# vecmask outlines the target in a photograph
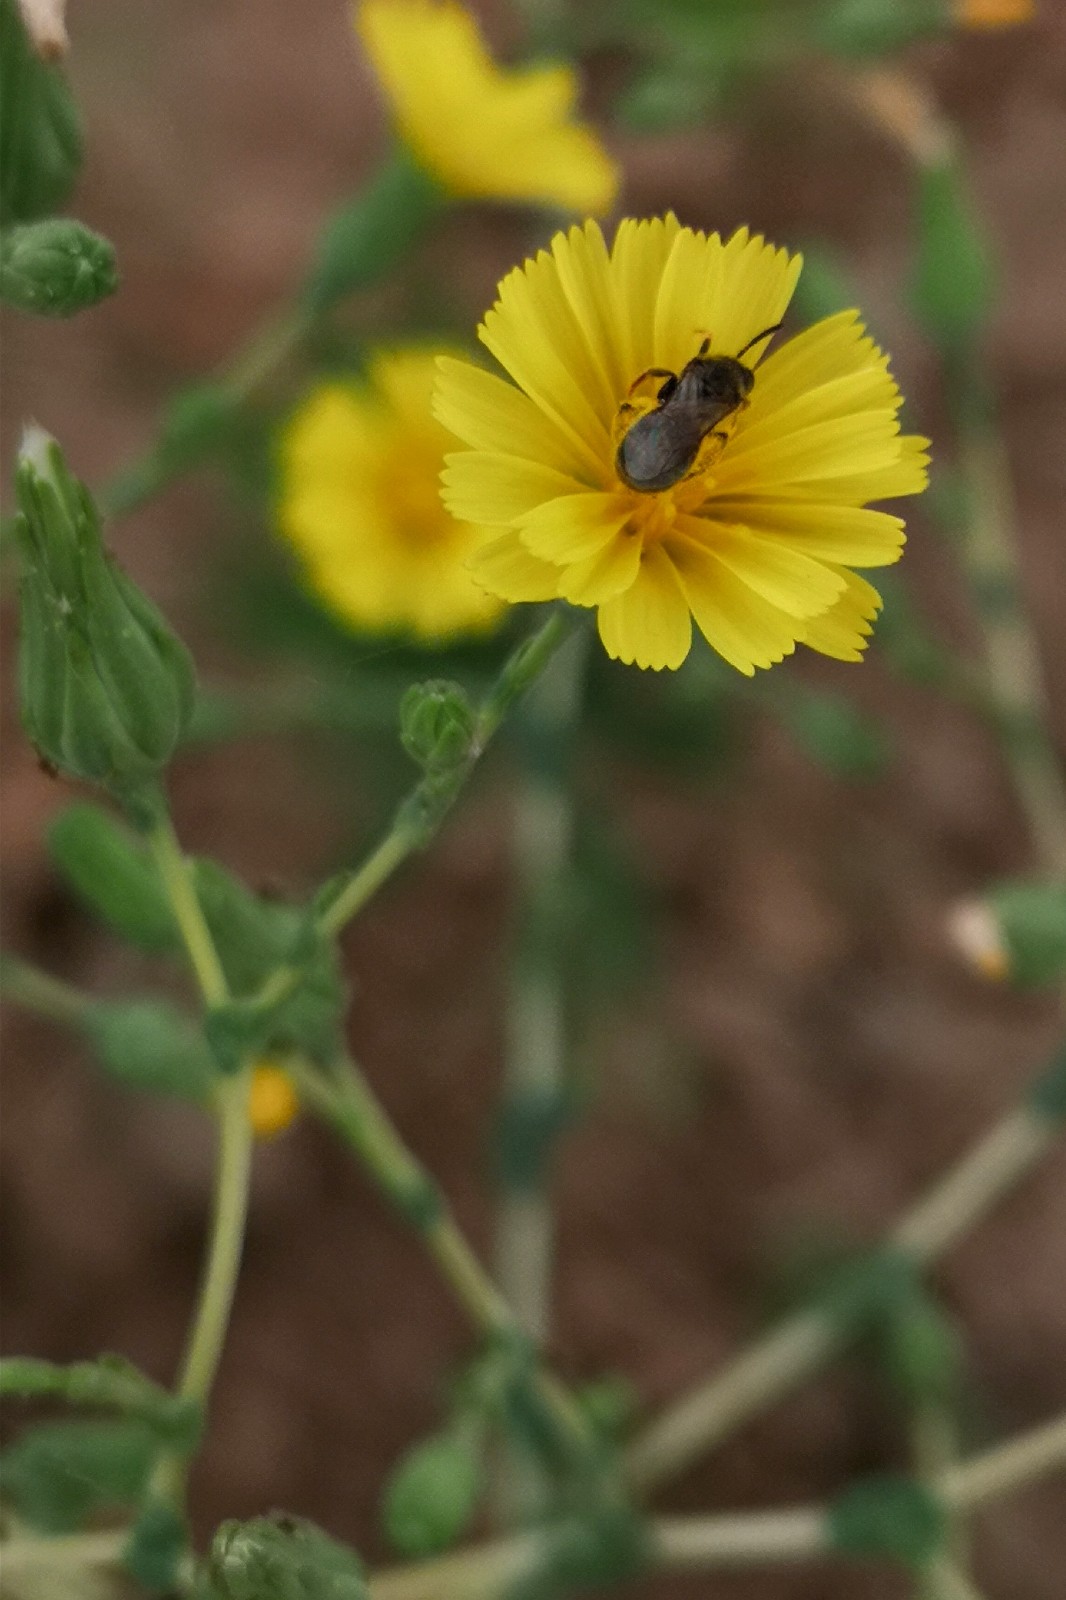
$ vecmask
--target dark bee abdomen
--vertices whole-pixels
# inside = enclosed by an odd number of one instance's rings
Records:
[[[681,480],[691,468],[704,434],[695,418],[690,419],[664,407],[639,418],[628,431],[619,446],[616,456],[616,468],[620,477],[632,489],[643,492],[657,492],[668,488]]]

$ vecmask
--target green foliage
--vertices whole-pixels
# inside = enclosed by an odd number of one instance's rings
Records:
[[[887,1377],[895,1390],[910,1405],[949,1404],[957,1398],[964,1361],[963,1344],[954,1322],[932,1296],[921,1285],[915,1284],[910,1293],[901,1296],[891,1308],[880,1333],[878,1344]]]
[[[14,0],[0,0],[0,226],[32,220],[55,212],[69,196],[82,161],[82,139],[78,118],[62,71],[43,63],[32,50]]]
[[[415,1445],[397,1464],[386,1487],[383,1508],[384,1527],[391,1542],[400,1553],[412,1557],[431,1555],[452,1545],[468,1526],[484,1488],[484,1466],[480,1430],[460,1424]]]
[[[626,1504],[608,1502],[591,1508],[584,1516],[573,1516],[557,1524],[545,1538],[545,1551],[535,1568],[507,1591],[506,1600],[559,1600],[574,1589],[607,1587],[628,1582],[642,1573],[649,1563],[650,1546],[646,1530],[638,1515]]]
[[[860,1558],[889,1559],[911,1568],[920,1568],[940,1549],[946,1529],[946,1514],[941,1503],[928,1487],[903,1475],[885,1474],[857,1482],[838,1496],[829,1509],[829,1536],[832,1547],[844,1555]]]
[[[363,1565],[357,1555],[308,1521],[277,1515],[244,1522],[226,1522],[218,1529],[200,1575],[196,1600],[370,1600]]]
[[[815,32],[817,42],[829,51],[849,57],[877,56],[899,50],[923,35],[937,31],[945,25],[946,13],[943,0],[833,0],[823,10]]]
[[[102,1356],[93,1362],[79,1362],[64,1366],[30,1357],[11,1357],[0,1361],[0,1396],[30,1400],[55,1399],[71,1405],[117,1410],[129,1419],[144,1425],[163,1443],[181,1452],[192,1449],[200,1435],[201,1410],[194,1402],[177,1397],[155,1384],[122,1357]]]
[[[141,1510],[123,1553],[123,1564],[140,1585],[151,1592],[172,1591],[179,1573],[182,1560],[188,1547],[188,1531],[183,1519],[173,1505],[164,1500],[152,1500]]]
[[[898,1305],[913,1295],[917,1270],[908,1257],[889,1247],[879,1247],[831,1268],[816,1298],[826,1313],[840,1329],[853,1337],[882,1328],[886,1317],[895,1316]]]
[[[986,896],[1007,950],[1010,981],[1019,988],[1041,988],[1057,984],[1066,974],[1066,886],[1051,882],[1012,880],[995,885]]]
[[[1036,1113],[1054,1123],[1066,1122],[1066,1046],[1064,1046],[1045,1070],[1037,1079],[1030,1092],[1029,1102]]]
[[[102,546],[96,508],[83,486],[69,473],[56,442],[36,429],[25,441],[16,480],[20,512],[16,527],[21,559],[19,676],[22,716],[27,733],[43,758],[65,774],[101,785],[142,818],[150,817],[157,778],[173,753],[191,716],[196,682],[191,657],[152,603],[132,584]]]
[[[475,724],[475,714],[466,692],[459,684],[445,680],[433,680],[424,683],[412,685],[400,703],[400,736],[405,752],[431,777],[446,778],[463,770],[470,761]]]
[[[887,736],[878,723],[842,693],[809,691],[797,684],[789,684],[789,692],[778,691],[774,697],[778,714],[797,743],[817,764],[836,776],[852,780],[870,780],[880,775],[888,764],[889,748]]]
[[[954,355],[970,348],[984,325],[996,295],[995,274],[984,234],[969,198],[961,169],[952,160],[919,169],[917,203],[917,244],[909,297],[914,315],[922,327],[948,353]]]
[[[256,896],[234,876],[212,860],[194,862],[194,878],[198,898],[236,1004],[212,1017],[212,1038],[230,1067],[248,1048],[296,1046],[322,1062],[336,1056],[340,1041],[340,1023],[345,993],[335,948],[315,936],[312,916],[307,910]],[[240,1002],[253,996],[277,967],[290,965],[300,970],[298,987],[279,1005],[265,1010]]]
[[[68,316],[92,306],[115,291],[118,279],[113,248],[109,242],[79,222],[69,219],[53,219],[5,227],[0,238],[0,298],[18,310],[49,316]]]
[[[691,126],[705,119],[714,101],[714,88],[699,75],[688,76],[677,66],[655,64],[637,76],[620,98],[616,106],[616,112],[620,120],[633,132],[655,134]]]
[[[204,1104],[209,1100],[217,1075],[215,1060],[200,1030],[168,1003],[151,999],[100,1002],[87,1017],[86,1029],[102,1067],[129,1088]]]
[[[326,224],[318,242],[314,263],[305,290],[305,301],[311,313],[320,314],[348,294],[367,287],[383,278],[414,246],[440,208],[444,198],[438,184],[402,149],[378,171],[356,198],[344,203]]]
[[[53,862],[81,900],[124,940],[146,951],[172,951],[178,947],[178,935],[171,910],[153,861],[137,836],[102,809],[88,802],[78,802],[60,811],[48,827],[47,842]]]
[[[68,1421],[44,1423],[30,1429],[0,1455],[0,1489],[27,1523],[43,1532],[57,1534],[79,1530],[96,1511],[134,1505],[140,1500],[158,1445],[157,1433],[144,1422],[130,1419],[119,1421]]]

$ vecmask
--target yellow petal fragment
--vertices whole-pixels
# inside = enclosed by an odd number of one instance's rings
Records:
[[[557,598],[560,573],[558,568],[531,555],[524,547],[514,531],[509,531],[480,547],[470,558],[467,565],[473,579],[492,594],[511,603],[542,601]]]
[[[900,451],[899,459],[885,466],[854,474],[818,480],[809,480],[794,490],[788,490],[789,496],[842,504],[860,504],[864,502],[892,499],[922,492],[928,483],[928,449],[930,441],[920,436],[907,435],[899,438]]]
[[[890,565],[900,558],[905,538],[903,519],[885,512],[846,505],[820,503],[798,497],[794,499],[714,498],[713,520],[745,527],[766,538],[784,542],[789,548],[820,560],[842,565],[869,567]]]
[[[563,565],[584,560],[598,553],[621,529],[629,519],[631,510],[629,496],[618,493],[587,493],[566,496],[542,503],[520,519],[520,535],[527,548],[541,558]]]
[[[725,660],[747,676],[752,676],[756,668],[767,668],[794,652],[799,625],[759,595],[732,573],[710,550],[692,540],[679,536],[667,540],[663,547],[673,563],[694,618],[707,641]]]
[[[809,426],[782,437],[773,436],[747,447],[741,438],[727,448],[715,468],[715,490],[724,496],[744,492],[775,491],[778,487],[843,476],[863,476],[896,463],[900,453],[898,424],[892,411],[862,413]]]
[[[626,590],[634,581],[640,566],[641,540],[631,535],[618,534],[596,554],[563,568],[559,575],[558,594],[571,603],[586,606],[596,606]]]
[[[538,406],[513,385],[467,361],[440,357],[433,407],[440,423],[473,449],[523,457],[568,474],[578,474],[581,466],[580,456],[570,448],[565,437]]]
[[[621,368],[626,377],[626,386],[645,369],[655,364],[655,314],[661,276],[675,239],[681,231],[681,226],[672,212],[665,217],[646,220],[625,219],[619,224],[610,257],[618,319],[617,331]]]
[[[673,564],[662,548],[652,545],[645,550],[636,579],[625,592],[601,604],[597,619],[600,638],[610,656],[624,663],[655,670],[679,668],[688,655],[691,643],[691,625],[689,607]]]
[[[584,487],[573,478],[550,467],[517,457],[482,451],[462,451],[446,455],[441,479],[443,500],[450,512],[461,520],[490,525],[507,525],[547,500],[581,492]]]
[[[757,334],[783,319],[802,265],[801,257],[792,258],[742,227],[725,242],[685,228],[676,237],[662,274],[655,310],[655,364],[677,371],[696,354],[704,337],[711,338],[711,354],[735,355]],[[752,364],[759,358],[757,348],[744,358]]]
[[[838,572],[781,542],[763,538],[744,528],[730,528],[717,522],[717,508],[715,521],[692,517],[679,517],[676,525],[679,532],[699,543],[703,542],[732,573],[778,609],[796,618],[809,618],[825,611],[834,603],[844,588],[844,580]]]
[[[873,620],[882,607],[881,597],[872,585],[855,573],[842,573],[846,583],[844,592],[831,610],[807,624],[802,636],[802,643],[819,653],[844,661],[854,662],[861,659],[873,629]]]

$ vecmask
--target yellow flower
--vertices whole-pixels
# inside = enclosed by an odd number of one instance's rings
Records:
[[[280,1066],[267,1058],[255,1064],[249,1089],[248,1114],[255,1136],[261,1139],[273,1138],[289,1127],[299,1112],[300,1105],[296,1090],[290,1077]]]
[[[991,29],[1010,26],[1030,21],[1035,17],[1036,11],[1034,0],[954,0],[953,13],[957,25],[978,29]]]
[[[464,563],[489,530],[460,525],[447,514],[440,501],[439,477],[449,437],[430,411],[437,352],[422,348],[377,353],[369,365],[369,381],[359,387],[330,382],[312,393],[292,420],[282,441],[278,524],[303,559],[310,583],[331,610],[356,627],[373,631],[405,630],[430,643],[489,624],[502,608],[474,583]]]
[[[659,493],[634,490],[619,477],[615,455],[632,422],[654,407],[662,376],[637,382],[649,367],[678,373],[709,338],[711,355],[734,355],[784,316],[802,262],[742,229],[725,242],[682,227],[673,218],[621,222],[610,254],[595,222],[555,236],[550,249],[506,276],[478,335],[515,384],[454,358],[440,360],[436,415],[472,449],[447,456],[444,498],[457,517],[497,527],[497,537],[476,554],[471,569],[489,591],[513,602],[557,598],[598,610],[599,634],[610,656],[646,668],[677,668],[689,653],[692,617],[715,650],[746,675],[782,659],[800,642],[841,660],[859,660],[881,599],[868,582],[848,569],[890,564],[899,558],[904,537],[900,518],[864,507],[868,501],[919,492],[926,483],[925,439],[901,436],[896,417],[902,399],[883,357],[851,310],[822,320],[761,359],[769,340],[759,339],[744,362],[756,372],[749,402],[719,422],[700,448],[692,473]]]
[[[355,9],[356,27],[391,103],[402,136],[417,158],[447,191],[461,197],[541,202],[584,213],[602,213],[610,208],[618,187],[618,172],[594,133],[574,118],[577,78],[568,65],[502,70],[490,57],[473,16],[452,0],[363,0]]]

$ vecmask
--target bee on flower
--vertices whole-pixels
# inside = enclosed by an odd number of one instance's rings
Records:
[[[370,360],[366,381],[348,384],[328,382],[312,392],[289,423],[281,442],[278,527],[300,557],[311,588],[338,618],[357,629],[373,632],[404,632],[429,645],[491,625],[503,606],[474,582],[465,563],[491,530],[456,522],[440,503],[439,478],[450,436],[432,414],[431,403],[438,352],[424,347],[381,351]]]
[[[575,116],[579,80],[569,64],[503,69],[491,58],[473,15],[454,0],[358,0],[354,24],[389,100],[400,135],[417,162],[451,195],[461,198],[536,202],[583,214],[602,214],[610,209],[619,187],[619,172],[595,133]]]
[[[443,499],[456,517],[497,530],[472,559],[471,570],[488,592],[510,602],[558,599],[596,610],[600,637],[610,656],[646,668],[677,668],[689,653],[693,620],[714,649],[745,675],[780,661],[801,644],[844,661],[860,660],[881,602],[876,589],[856,571],[895,563],[905,542],[903,521],[868,503],[917,493],[926,485],[927,440],[900,432],[901,396],[887,362],[853,310],[829,317],[791,338],[777,338],[802,261],[742,228],[725,241],[684,227],[670,214],[664,219],[621,222],[610,250],[596,222],[572,229],[504,279],[478,336],[512,382],[465,361],[442,356],[434,408],[441,422],[469,448],[447,455]]]

